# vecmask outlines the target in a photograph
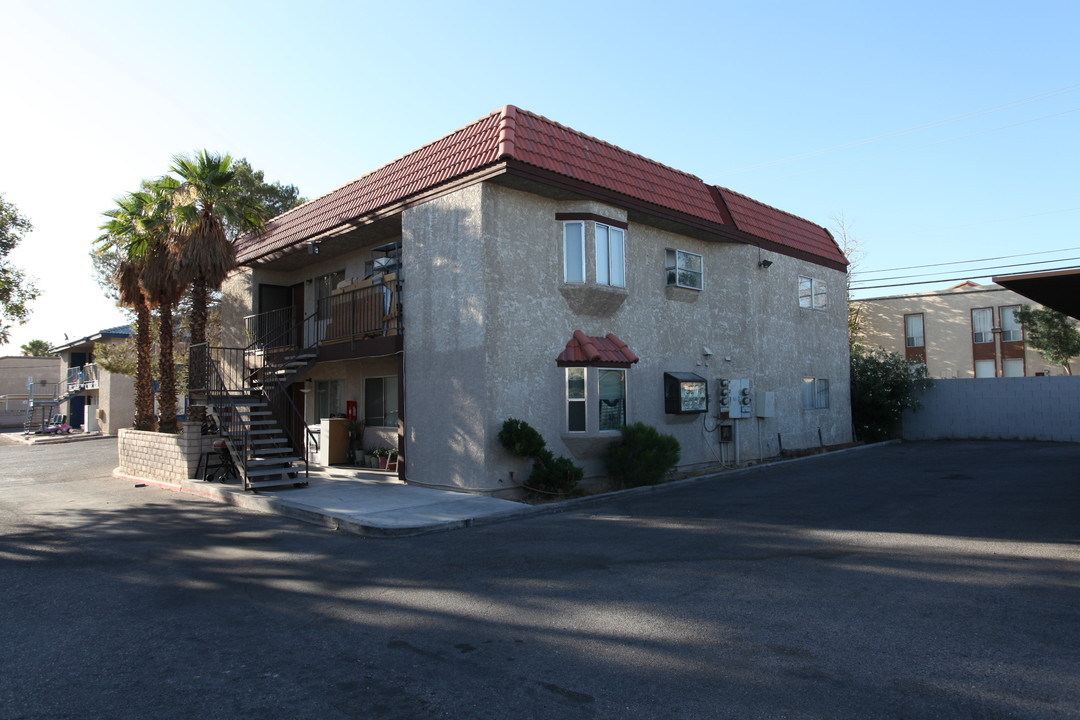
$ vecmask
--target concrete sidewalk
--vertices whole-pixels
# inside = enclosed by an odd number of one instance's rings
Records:
[[[238,482],[223,483],[189,479],[178,485],[115,474],[133,482],[193,494],[255,511],[277,514],[353,534],[375,537],[410,536],[500,521],[519,515],[537,512],[536,506],[490,497],[404,484],[392,473],[348,468],[313,468],[306,487],[285,486],[246,493]]]

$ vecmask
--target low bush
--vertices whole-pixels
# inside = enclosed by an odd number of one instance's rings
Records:
[[[583,477],[583,470],[567,458],[555,455],[546,448],[546,444],[539,432],[523,421],[512,418],[505,421],[497,437],[500,443],[512,453],[533,460],[533,468],[524,488],[540,495],[564,495],[573,496],[583,494],[578,486]]]
[[[617,487],[626,488],[656,484],[662,481],[678,462],[681,455],[680,445],[675,437],[661,433],[651,426],[639,422],[624,426],[622,430],[622,439],[613,443],[604,454],[609,477]]]

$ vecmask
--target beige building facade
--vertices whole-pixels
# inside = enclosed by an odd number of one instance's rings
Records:
[[[243,266],[224,286],[225,325],[237,347],[308,346],[310,358],[281,373],[308,427],[334,415],[354,415],[365,424],[364,446],[393,446],[401,452],[400,475],[411,484],[509,496],[529,474],[529,463],[506,452],[496,439],[503,422],[514,417],[535,426],[555,453],[569,457],[598,483],[605,473],[602,456],[624,423],[644,422],[680,440],[682,467],[747,464],[791,450],[851,441],[845,288],[846,262],[827,231],[811,223],[579,134],[569,139],[607,157],[606,170],[652,174],[640,187],[598,187],[555,173],[517,166],[508,150],[451,182],[443,181],[378,208],[355,207],[390,183],[379,173],[431,172],[430,148],[452,145],[469,127],[276,220],[266,235],[238,249]],[[512,108],[501,111],[493,137],[522,139],[527,118],[529,132],[574,133],[536,116],[512,120]],[[678,208],[664,207],[654,188],[662,182],[683,183]],[[320,214],[333,215],[336,194],[356,217],[349,222],[327,221],[315,231]],[[691,214],[686,193],[699,193],[701,206]],[[378,322],[363,321],[375,303]]]
[[[1063,368],[1048,363],[1025,343],[1024,330],[1013,314],[1023,305],[1036,306],[1030,299],[995,284],[982,285],[968,281],[938,291],[853,300],[852,304],[859,314],[859,341],[864,345],[902,353],[910,359],[922,358],[932,378],[1016,377],[1065,374]],[[1080,363],[1074,361],[1071,367],[1074,375],[1080,371]]]

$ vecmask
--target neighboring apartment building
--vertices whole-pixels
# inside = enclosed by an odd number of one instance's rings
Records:
[[[1013,314],[1024,305],[1036,306],[1027,298],[995,284],[983,285],[968,281],[938,291],[872,298],[852,301],[860,313],[860,342],[865,345],[903,353],[910,359],[922,358],[933,378],[1011,377],[1063,374],[1063,368],[1048,363],[1025,343],[1024,330]],[[1074,361],[1072,368],[1074,374],[1080,371],[1080,365]]]
[[[828,231],[812,223],[510,105],[271,221],[264,236],[243,238],[236,244],[241,268],[223,287],[226,344],[248,348],[240,378],[277,378],[300,410],[308,427],[329,416],[355,413],[367,425],[363,445],[400,448],[399,472],[409,483],[502,495],[527,477],[530,465],[504,451],[495,437],[507,418],[525,419],[541,433],[554,453],[569,456],[592,477],[603,476],[602,454],[624,423],[642,421],[679,438],[683,466],[752,461],[792,449],[851,441],[845,295],[846,259]]]
[[[61,357],[0,356],[0,427],[20,427],[24,425],[27,407],[30,400],[48,400],[54,396],[61,377],[62,363]]]
[[[134,333],[127,325],[103,330],[83,338],[67,342],[52,349],[63,358],[63,373],[58,394],[59,405],[55,413],[67,415],[69,424],[74,428],[80,428],[88,432],[98,431],[107,435],[116,435],[120,428],[131,427],[134,411],[134,378],[108,372],[94,362],[94,344],[122,342]]]

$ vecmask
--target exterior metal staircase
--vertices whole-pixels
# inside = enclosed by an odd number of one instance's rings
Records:
[[[189,389],[192,404],[205,406],[208,414],[215,422],[246,490],[286,485],[302,486],[307,484],[308,462],[303,447],[304,436],[297,437],[292,428],[298,419],[302,425],[302,414],[291,401],[285,388],[296,361],[269,365],[264,362],[253,369],[247,361],[248,348],[217,348],[201,345],[190,348],[190,377],[203,387]],[[274,382],[266,383],[263,377],[272,377]],[[304,426],[307,437],[315,438]]]

